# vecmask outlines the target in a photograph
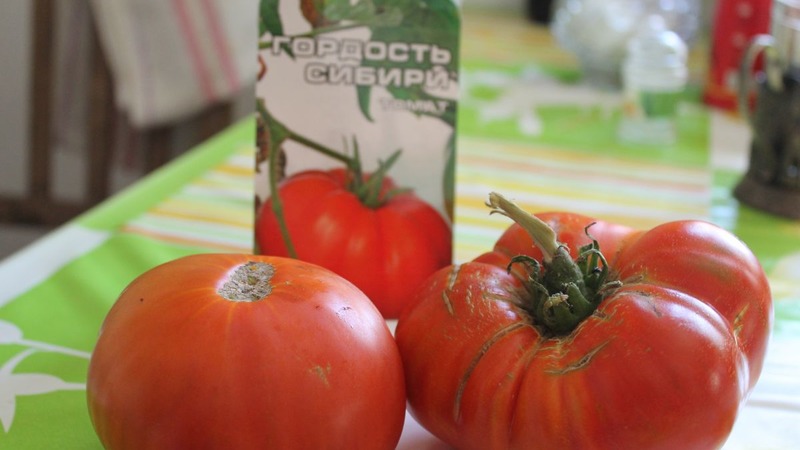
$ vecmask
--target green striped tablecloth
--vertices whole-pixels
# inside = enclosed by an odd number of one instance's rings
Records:
[[[699,218],[717,222],[736,233],[753,248],[769,273],[776,301],[776,324],[764,374],[736,426],[726,449],[791,449],[800,441],[800,355],[800,223],[776,218],[739,205],[729,195],[739,173],[714,165],[710,154],[714,133],[724,133],[710,111],[689,101],[681,112],[679,144],[666,150],[619,145],[614,133],[619,116],[619,93],[597,91],[581,84],[572,60],[552,47],[548,34],[515,17],[469,14],[465,19],[455,218],[455,259],[463,262],[488,249],[509,223],[502,216],[490,216],[483,203],[490,190],[502,191],[531,211],[567,209],[644,228],[672,219]],[[86,367],[103,317],[124,286],[148,268],[183,255],[200,252],[247,252],[251,250],[254,122],[245,120],[0,264],[0,449],[99,449],[85,406]],[[400,448],[410,449],[422,441],[428,449],[439,448],[410,418]]]

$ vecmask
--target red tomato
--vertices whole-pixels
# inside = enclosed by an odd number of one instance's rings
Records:
[[[154,268],[134,280],[121,295],[105,319],[89,368],[87,391],[90,416],[100,440],[107,449],[189,449],[212,448],[250,449],[291,448],[393,449],[399,440],[405,416],[405,395],[401,361],[391,333],[376,308],[355,286],[326,269],[297,260],[265,256],[208,254],[186,257]]]
[[[750,249],[727,231],[705,222],[689,221],[669,223],[644,232],[570,213],[541,214],[541,219],[555,229],[555,240],[568,246],[567,261],[578,257],[582,246],[588,261],[579,271],[581,282],[571,285],[546,275],[562,270],[550,253],[540,251],[523,226],[513,224],[498,241],[494,250],[470,262],[439,270],[421,289],[416,302],[400,319],[395,333],[404,363],[409,408],[420,424],[444,441],[460,449],[707,449],[720,447],[729,435],[740,407],[760,375],[772,319],[771,296],[765,274]],[[595,307],[573,327],[561,330],[550,325],[578,310],[582,294],[569,289],[580,284],[600,288],[586,296]],[[596,254],[584,229],[594,223],[588,230],[607,257],[608,266],[590,257]],[[506,270],[515,255],[530,255],[536,262],[523,258]],[[595,282],[605,266],[605,279]]]
[[[279,188],[286,224],[298,258],[327,268],[354,283],[371,299],[386,318],[396,318],[422,282],[435,271],[451,263],[451,231],[449,225],[436,210],[411,192],[398,193],[374,208],[364,205],[355,194],[348,189],[348,177],[345,169],[334,169],[329,171],[305,171],[284,179]],[[289,255],[269,199],[261,208],[256,227],[256,240],[261,253],[282,256]],[[396,187],[389,178],[384,178],[382,196]]]

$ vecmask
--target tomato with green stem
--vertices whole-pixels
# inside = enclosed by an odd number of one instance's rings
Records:
[[[258,253],[297,258],[323,266],[346,278],[364,291],[386,318],[396,318],[406,306],[420,284],[434,272],[452,262],[452,233],[449,223],[438,210],[410,190],[398,187],[388,173],[401,154],[400,149],[394,152],[372,173],[365,173],[362,168],[357,141],[353,139],[353,156],[348,156],[297,134],[269,115],[262,102],[259,109],[270,129],[270,196],[261,205],[256,217],[255,236]],[[279,180],[274,169],[278,166],[279,142],[292,140],[343,163],[344,167],[327,170],[305,170]]]
[[[291,256],[326,267],[354,283],[371,299],[386,318],[396,318],[409,302],[418,286],[431,274],[451,262],[451,231],[449,225],[437,210],[411,192],[397,188],[389,176],[355,175],[342,167],[326,171],[312,170],[300,172],[280,181],[277,192],[282,204],[280,214],[290,240],[281,233],[281,221],[275,211],[272,196],[263,204],[258,215],[255,234],[259,252],[272,255]]]
[[[178,259],[156,267],[136,278],[122,293],[106,317],[90,362],[87,383],[88,408],[92,422],[104,448],[120,450],[224,448],[247,449],[282,448],[394,449],[399,440],[405,417],[405,394],[402,368],[398,350],[386,323],[369,299],[350,283],[326,269],[293,259],[253,255],[200,254]]]
[[[720,447],[728,437],[741,406],[756,383],[763,364],[772,318],[771,296],[765,273],[751,251],[731,233],[703,221],[675,221],[642,231],[569,213],[528,214],[500,195],[490,194],[491,211],[509,216],[516,222],[500,237],[493,250],[467,263],[440,270],[425,283],[414,303],[400,319],[395,334],[403,357],[410,411],[421,425],[458,449],[563,448],[711,449]]]

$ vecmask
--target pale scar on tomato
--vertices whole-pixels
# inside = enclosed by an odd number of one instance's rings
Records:
[[[447,290],[452,290],[454,287],[461,269],[461,265],[454,265],[451,270],[448,279],[448,283]]]
[[[481,360],[497,342],[515,331],[528,326],[525,322],[515,322],[499,330],[488,340],[484,343],[478,352],[473,358],[470,364],[464,372],[459,382],[454,401],[453,417],[457,422],[460,417],[460,411],[463,394],[470,377]]]
[[[272,292],[272,286],[270,282],[275,272],[274,266],[266,263],[251,261],[236,268],[225,283],[218,290],[219,295],[230,301],[239,302],[249,302],[262,300]]]
[[[454,316],[455,314],[454,308],[453,304],[448,295],[448,293],[454,289],[459,273],[460,273],[461,265],[454,265],[451,269],[449,274],[448,281],[446,288],[442,292],[442,299],[448,312],[450,316]]]
[[[736,338],[739,339],[744,325],[744,318],[749,308],[749,304],[745,304],[743,307],[735,317],[733,323],[733,331]]]
[[[320,365],[316,365],[309,369],[309,372],[318,377],[326,387],[330,387],[330,383],[327,376],[331,373],[331,366],[329,362],[324,368]]]
[[[588,366],[592,360],[611,340],[611,339],[605,341],[596,347],[592,349],[576,361],[569,364],[563,367],[545,371],[546,373],[556,375],[563,375],[573,371],[580,370]]]
[[[454,308],[451,300],[450,299],[446,290],[442,290],[442,299],[448,312],[450,316],[454,316],[455,314]]]

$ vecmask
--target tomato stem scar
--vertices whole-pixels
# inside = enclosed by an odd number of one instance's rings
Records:
[[[272,290],[272,286],[270,282],[275,272],[274,266],[267,263],[250,261],[235,268],[230,274],[228,278],[217,291],[218,294],[227,300],[237,302],[252,302],[262,300],[268,296]]]

